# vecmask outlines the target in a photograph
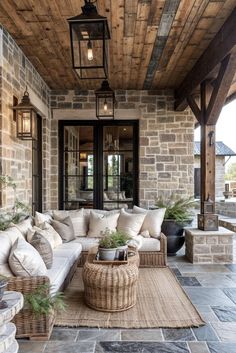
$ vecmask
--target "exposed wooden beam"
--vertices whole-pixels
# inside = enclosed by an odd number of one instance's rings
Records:
[[[227,56],[222,62],[214,87],[207,109],[206,114],[206,124],[211,125],[216,124],[217,121],[225,101],[236,71],[236,52],[235,50]]]
[[[227,97],[227,99],[225,101],[225,105],[229,104],[230,103],[234,100],[236,99],[236,92]]]
[[[236,45],[236,7],[215,37],[207,48],[178,88],[176,89],[175,94],[176,98],[175,107],[176,110],[184,110],[187,106],[187,98],[196,88],[212,71],[234,48]]]
[[[177,11],[181,0],[166,0],[162,14],[160,22],[152,53],[143,87],[145,89],[150,89],[157,69],[168,38],[169,33]]]
[[[187,101],[196,118],[197,119],[199,124],[201,123],[201,111],[198,106],[193,96],[191,96],[191,95],[187,97]]]

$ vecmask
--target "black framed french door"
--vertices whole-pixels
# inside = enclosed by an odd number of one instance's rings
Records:
[[[37,132],[36,139],[32,140],[32,215],[35,215],[35,211],[42,212],[42,120],[41,116],[37,115],[37,121],[36,126]]]
[[[106,121],[64,121],[59,121],[59,205],[60,209],[75,209],[83,207],[88,208],[115,209],[113,208],[131,207],[138,202],[138,149],[139,134],[138,121],[134,120]]]

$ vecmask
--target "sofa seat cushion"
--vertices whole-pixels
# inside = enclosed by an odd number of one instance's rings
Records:
[[[65,258],[69,259],[70,266],[72,266],[74,262],[78,259],[81,253],[82,249],[82,246],[79,242],[75,243],[72,241],[73,242],[65,243],[63,244],[54,249],[53,252],[54,258]]]
[[[77,238],[71,242],[70,242],[71,244],[76,243],[80,243],[82,247],[82,251],[87,251],[93,247],[98,245],[99,239],[99,238],[90,237],[88,238],[83,238],[79,237],[81,238]]]
[[[71,262],[69,257],[60,257],[54,256],[53,261],[52,268],[48,270],[46,276],[49,278],[50,282],[50,293],[51,295],[55,295],[61,288],[64,282],[71,267]]]
[[[9,266],[6,262],[5,264],[0,264],[0,276],[10,277],[14,277],[14,275]]]
[[[160,240],[155,238],[143,238],[142,244],[139,250],[140,251],[145,251],[149,252],[150,251],[160,251]]]

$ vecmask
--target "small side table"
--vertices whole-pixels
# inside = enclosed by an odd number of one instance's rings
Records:
[[[24,303],[23,295],[21,293],[13,291],[8,291],[3,295],[3,300],[7,302],[8,307],[0,310],[0,353],[18,353],[18,344],[15,338],[16,328],[14,324],[10,322],[14,317],[21,309]]]

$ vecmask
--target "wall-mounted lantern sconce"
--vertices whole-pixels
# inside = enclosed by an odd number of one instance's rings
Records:
[[[22,98],[21,102],[12,108],[16,111],[16,128],[17,138],[24,140],[31,140],[36,139],[37,127],[37,110],[35,106],[31,103],[29,98],[29,94],[26,87],[26,89]]]
[[[114,119],[114,114],[115,96],[114,91],[111,89],[107,80],[103,80],[101,87],[97,90],[95,91],[96,99],[96,116],[98,119],[103,118],[109,118]]]
[[[108,49],[107,40],[110,39],[110,35],[107,18],[98,14],[96,6],[93,4],[97,1],[85,0],[85,4],[82,8],[82,13],[74,17],[68,19],[70,30],[71,51],[72,57],[72,64],[73,68],[81,79],[102,79],[107,78],[108,72]]]

